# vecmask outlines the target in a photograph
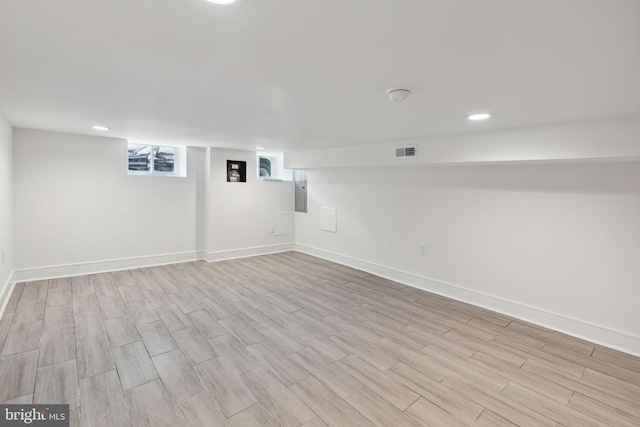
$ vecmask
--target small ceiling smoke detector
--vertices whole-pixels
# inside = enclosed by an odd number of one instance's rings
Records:
[[[412,92],[412,89],[408,87],[394,87],[387,89],[387,93],[391,101],[397,102],[405,100]]]

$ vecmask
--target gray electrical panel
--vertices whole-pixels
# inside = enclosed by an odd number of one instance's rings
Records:
[[[294,170],[294,180],[295,188],[294,197],[295,211],[300,212],[307,213],[307,172],[299,170]]]

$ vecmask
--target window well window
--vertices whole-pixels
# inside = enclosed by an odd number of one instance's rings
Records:
[[[186,151],[184,147],[172,147],[157,145],[134,144],[132,143],[128,145],[128,170],[130,175],[148,175],[171,176],[186,176]]]
[[[291,171],[284,169],[284,161],[282,152],[274,152],[264,153],[262,152],[257,155],[257,178],[263,180],[288,181],[292,180]]]
[[[272,160],[270,157],[266,157],[260,156],[259,159],[259,178],[268,178],[272,177],[272,169],[271,171],[272,164]]]

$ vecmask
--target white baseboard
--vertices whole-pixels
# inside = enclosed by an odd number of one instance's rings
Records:
[[[17,282],[50,279],[54,278],[75,276],[138,268],[148,267],[203,259],[210,262],[288,251],[294,250],[294,243],[281,244],[237,249],[213,252],[200,251],[194,251],[144,256],[68,264],[18,269],[13,272],[13,281]]]
[[[296,243],[295,250],[304,253],[368,272],[403,284],[494,311],[541,326],[601,345],[628,353],[633,355],[640,356],[640,336],[551,311],[541,308],[487,294],[460,286],[352,257],[302,244]]]
[[[185,252],[154,255],[88,262],[19,269],[14,270],[13,280],[17,282],[48,279],[99,273],[168,264],[191,261],[199,259],[198,252],[193,251]]]
[[[1,319],[5,311],[12,293],[15,285],[15,281],[13,279],[13,273],[10,273],[5,283],[0,289],[0,319]]]
[[[285,244],[270,245],[246,248],[228,250],[211,252],[207,252],[206,260],[209,262],[213,262],[232,259],[263,255],[294,250],[294,243],[283,243]]]

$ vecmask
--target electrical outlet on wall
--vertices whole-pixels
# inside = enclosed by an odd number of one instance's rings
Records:
[[[273,224],[271,225],[270,226],[270,232],[271,234],[275,234],[275,225]]]
[[[4,266],[5,260],[6,250],[4,249],[2,249],[1,260],[2,260],[1,262]]]
[[[420,254],[424,256],[427,255],[427,245],[423,243],[423,244],[420,245]]]

